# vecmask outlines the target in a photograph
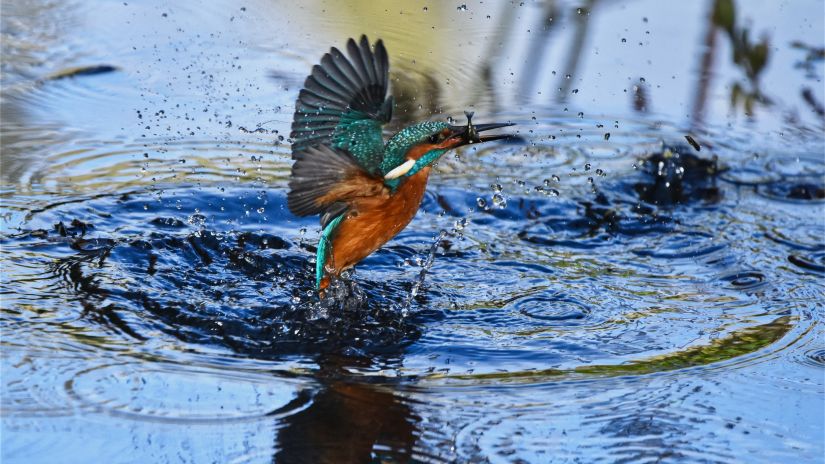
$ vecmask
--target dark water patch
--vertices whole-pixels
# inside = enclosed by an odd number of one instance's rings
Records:
[[[662,207],[699,201],[706,203],[718,203],[721,199],[722,193],[714,181],[723,169],[719,166],[717,157],[707,158],[700,157],[692,153],[693,148],[683,145],[670,145],[664,144],[660,150],[647,156],[640,161],[640,169],[651,179],[634,184],[634,189],[642,201]]]
[[[817,211],[812,211],[814,217],[792,227],[783,223],[777,224],[765,233],[766,237],[773,242],[783,245],[787,254],[783,257],[799,270],[816,274],[825,272],[825,243],[822,238],[825,234],[825,225],[819,219]]]
[[[550,326],[571,326],[583,324],[589,317],[593,310],[583,304],[571,298],[560,295],[545,295],[541,294],[523,298],[517,300],[511,304],[514,309],[527,318],[536,320],[545,328],[547,323]]]
[[[791,263],[800,268],[809,271],[814,271],[820,273],[825,273],[825,252],[818,252],[805,256],[794,254],[789,255],[787,259]]]
[[[612,235],[637,235],[670,231],[672,227],[670,218],[647,210],[644,215],[637,214],[638,204],[625,202],[622,197],[613,204],[602,194],[598,194],[595,199],[571,199],[513,196],[503,204],[478,206],[479,193],[448,189],[440,189],[436,195],[439,200],[425,201],[423,208],[433,214],[445,213],[459,217],[466,216],[467,220],[460,220],[459,229],[478,226],[492,227],[503,222],[520,223],[519,238],[532,243],[548,245],[560,245],[580,248],[599,245],[610,241]]]
[[[803,179],[790,177],[782,180],[761,185],[757,188],[757,192],[766,197],[775,200],[799,202],[810,202],[821,203],[825,198],[825,185],[820,178]]]
[[[154,215],[168,208],[189,208],[179,199],[161,204],[140,195],[115,199],[108,198],[87,204],[92,208],[109,210],[117,219],[101,228],[84,218],[57,223],[53,230],[17,235],[21,243],[13,243],[42,253],[65,256],[47,267],[82,301],[81,318],[139,340],[150,330],[159,330],[188,343],[215,344],[248,356],[269,357],[300,352],[396,350],[416,337],[415,324],[404,317],[397,302],[404,299],[392,295],[405,295],[405,286],[364,281],[363,289],[354,283],[343,281],[330,292],[331,296],[319,302],[314,294],[312,265],[308,258],[314,250],[313,246],[267,232],[212,229],[210,225],[223,223],[221,215],[235,215],[216,210],[190,215],[187,220]],[[117,230],[119,222],[135,214],[146,217],[144,227]],[[223,198],[199,195],[198,200],[220,205]],[[50,210],[46,216],[68,216],[70,211]],[[153,212],[146,213],[146,201],[154,202]],[[269,198],[266,202],[283,203],[284,199]],[[247,192],[238,192],[235,196],[244,197]],[[86,237],[93,230],[96,238]]]
[[[519,231],[518,237],[530,243],[552,246],[556,245],[575,248],[589,248],[611,244],[624,235],[628,237],[669,232],[674,229],[673,219],[665,215],[655,214],[639,214],[637,205],[619,201],[611,203],[597,199],[597,201],[581,200],[576,204],[568,202],[554,214],[549,211],[538,220]]]
[[[803,359],[810,365],[819,368],[825,368],[825,349],[821,348],[807,350],[803,355]]]
[[[726,273],[719,277],[719,279],[729,284],[733,288],[744,290],[752,290],[763,287],[767,284],[767,277],[761,272],[753,270],[749,270],[745,271],[738,271]]]

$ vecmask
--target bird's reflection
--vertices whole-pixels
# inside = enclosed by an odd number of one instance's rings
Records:
[[[325,355],[318,359],[321,388],[315,395],[310,406],[285,419],[277,435],[273,463],[329,463],[410,462],[413,457],[413,446],[418,435],[416,425],[420,420],[402,398],[385,387],[354,378],[346,372],[352,368],[365,368],[374,363],[373,359],[361,357],[356,358],[337,355]]]

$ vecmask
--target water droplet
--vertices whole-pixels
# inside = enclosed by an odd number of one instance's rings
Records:
[[[586,163],[584,166],[584,170],[587,171],[589,171],[591,169],[591,165],[590,163]]]
[[[556,175],[552,175],[552,177],[551,177],[554,182],[560,182],[560,177]]]
[[[499,184],[497,183],[495,184],[491,184],[491,188],[492,188],[494,192],[498,193],[502,191],[503,187]]]
[[[610,139],[611,134],[609,132],[604,134],[604,140],[606,141]]]
[[[454,230],[458,232],[463,231],[466,226],[467,222],[467,218],[461,218],[457,220],[456,220],[453,225]]]
[[[580,112],[576,115],[580,118],[583,118],[584,117],[584,113],[582,112]]]
[[[429,11],[428,10],[428,7],[426,6],[425,6],[421,9],[425,12]]]
[[[502,209],[506,208],[507,204],[507,202],[503,195],[499,194],[501,193],[497,193],[493,195],[492,200],[494,205],[500,209]]]
[[[622,43],[626,43],[627,41],[627,39],[626,38],[622,38],[621,41]]]
[[[467,8],[466,4],[462,4],[457,7],[458,12],[459,11],[467,11]]]
[[[478,206],[481,208],[486,208],[487,204],[487,202],[484,198],[480,197],[478,197],[476,201]]]

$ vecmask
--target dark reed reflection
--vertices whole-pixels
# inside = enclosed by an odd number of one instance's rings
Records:
[[[376,385],[352,377],[350,368],[369,368],[375,363],[374,359],[336,355],[328,355],[316,358],[319,368],[317,379],[320,389],[314,394],[310,405],[301,411],[287,417],[278,428],[273,463],[325,463],[412,462],[414,446],[418,435],[416,424],[420,419],[402,398],[385,385]]]

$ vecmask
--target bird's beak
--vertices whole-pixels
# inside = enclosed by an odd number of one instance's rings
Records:
[[[449,139],[453,148],[460,146],[477,143],[506,139],[513,137],[513,134],[479,135],[482,132],[515,125],[515,123],[495,123],[475,125],[472,122],[473,113],[469,112],[465,112],[468,120],[466,126],[451,126],[453,134]]]

